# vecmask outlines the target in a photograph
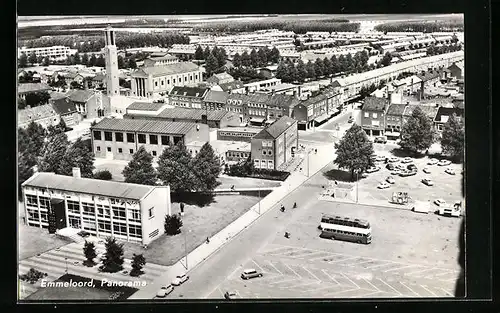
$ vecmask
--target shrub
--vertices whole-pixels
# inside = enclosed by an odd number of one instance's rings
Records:
[[[112,179],[112,175],[110,171],[106,170],[102,170],[100,171],[96,171],[98,172],[94,173],[94,177],[95,179],[106,180],[110,180]]]
[[[175,235],[180,233],[181,232],[180,228],[182,227],[182,221],[179,215],[167,215],[165,218],[164,228],[167,235]]]
[[[142,269],[146,263],[145,259],[143,255],[144,254],[138,254],[140,255],[133,254],[132,265],[132,269],[130,272],[130,276],[136,277],[144,273],[142,270]]]
[[[30,284],[34,284],[35,283],[40,279],[48,275],[46,274],[48,273],[44,273],[33,268],[31,268],[27,274],[21,275],[20,274],[20,278],[21,280],[29,282]]]

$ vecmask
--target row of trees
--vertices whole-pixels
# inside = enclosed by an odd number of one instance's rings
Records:
[[[251,82],[265,79],[264,75],[261,74],[257,69],[250,67],[244,67],[240,66],[242,67],[233,67],[228,70],[228,74],[229,74],[235,79],[241,80],[243,83],[247,83]]]
[[[275,47],[271,49],[266,47],[256,50],[252,49],[250,53],[246,52],[246,51],[241,54],[236,53],[233,58],[233,65],[236,67],[242,67],[240,66],[249,67],[260,67],[268,65],[269,63],[276,64],[280,61],[280,54],[279,50]]]
[[[153,158],[142,145],[122,172],[126,182],[148,185],[153,185],[162,184],[170,186],[172,192],[180,194],[190,192],[211,192],[220,184],[217,180],[220,170],[220,164],[218,159],[209,143],[205,143],[195,157],[193,158],[183,143],[180,142],[175,145],[165,148],[159,157],[157,170],[152,165]]]
[[[76,65],[80,64],[91,67],[95,66],[100,67],[105,67],[105,60],[103,55],[101,53],[97,58],[96,54],[90,54],[85,53],[81,54],[77,52],[73,55],[67,56],[66,60],[61,61],[57,61],[53,60],[48,57],[37,56],[35,53],[31,53],[28,57],[25,53],[22,53],[18,61],[19,68],[24,68],[36,64],[40,64],[43,66],[48,66],[53,64]],[[120,54],[117,58],[118,66],[119,69],[127,68],[131,68],[133,69],[137,68],[136,61],[134,57],[122,57]]]
[[[461,51],[462,47],[460,43],[458,44],[444,45],[438,46],[432,45],[428,47],[426,52],[428,57],[429,56],[436,55],[457,51]]]
[[[195,51],[194,58],[197,60],[205,60],[206,63],[205,68],[207,76],[211,76],[214,73],[218,73],[224,71],[227,58],[227,54],[224,48],[218,48],[216,45],[212,50],[207,46],[204,50],[199,45]]]
[[[465,133],[465,129],[463,119],[458,118],[455,114],[450,117],[444,126],[441,138],[437,135],[432,126],[432,120],[417,106],[413,111],[407,122],[403,125],[401,133],[401,140],[399,144],[402,149],[415,154],[428,150],[432,144],[439,140],[442,148],[443,154],[447,155],[457,161],[462,161],[464,153]],[[374,153],[373,144],[368,138],[366,133],[361,126],[354,124],[346,133],[340,141],[335,146],[337,156],[334,162],[340,168],[347,169],[351,174],[351,180],[356,172],[361,173],[370,167],[374,165],[372,157]]]
[[[306,79],[316,79],[320,77],[334,75],[343,72],[359,72],[369,69],[367,62],[369,57],[367,51],[357,52],[353,58],[350,53],[345,56],[341,54],[338,58],[334,54],[330,59],[326,58],[322,60],[319,57],[314,63],[310,61],[305,64],[301,59],[295,64],[290,61],[283,61],[278,65],[276,77],[281,79],[285,82],[293,82],[295,81],[302,82]]]
[[[453,31],[464,32],[464,23],[463,19],[455,19],[457,20],[439,21],[415,21],[393,22],[385,23],[377,25],[373,28],[377,31],[384,32],[424,32],[424,33]]]

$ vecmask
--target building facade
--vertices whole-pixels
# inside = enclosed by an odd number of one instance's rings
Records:
[[[226,141],[237,141],[246,142],[250,143],[252,138],[263,129],[259,128],[245,127],[230,127],[228,128],[222,128],[217,131],[217,140]]]
[[[291,116],[298,121],[298,125],[299,129],[305,130],[318,125],[324,122],[336,114],[341,111],[342,105],[340,98],[340,93],[336,92],[332,88],[328,88],[318,95],[313,97],[311,97],[304,101],[301,101],[298,105],[293,108],[293,112]]]
[[[208,110],[225,110],[225,107],[229,94],[223,91],[219,91],[209,90],[205,96],[203,100],[204,104],[204,108]]]
[[[255,168],[277,170],[287,162],[292,160],[295,155],[298,145],[298,134],[297,121],[289,117],[284,116],[254,136],[251,141],[251,157],[254,164]]]
[[[41,172],[35,174],[22,184],[26,221],[29,226],[48,228],[50,234],[67,227],[83,230],[101,238],[112,236],[118,239],[146,244],[150,243],[164,233],[164,220],[166,215],[171,213],[170,186],[149,186],[84,178],[79,177],[79,169],[74,169],[74,177]]]
[[[179,107],[200,109],[204,107],[204,99],[209,90],[208,88],[190,87],[186,86],[180,87],[181,86],[176,86],[171,89],[168,96],[169,98],[169,104]]]
[[[76,51],[69,48],[65,46],[51,46],[47,47],[41,47],[31,48],[23,47],[18,49],[18,58],[24,53],[28,56],[33,53],[38,57],[40,56],[44,57],[48,57],[54,59],[58,59],[67,58],[67,56],[74,54]]]
[[[391,140],[395,140],[399,139],[403,125],[403,114],[406,107],[405,104],[394,103],[389,105],[385,117],[385,136]]]
[[[364,129],[368,136],[379,136],[384,135],[385,129],[385,115],[390,102],[386,99],[373,97],[366,97],[362,109],[362,119],[361,117],[362,124],[362,128]]]
[[[66,97],[58,99],[50,100],[51,104],[55,111],[65,123],[69,127],[76,125],[81,121],[82,117],[76,109],[75,105]]]
[[[50,104],[46,104],[40,106],[18,110],[18,127],[23,128],[27,128],[30,123],[34,122],[40,125],[45,128],[58,125],[60,121],[60,117],[53,108]]]

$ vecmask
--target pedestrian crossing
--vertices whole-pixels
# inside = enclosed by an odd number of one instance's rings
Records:
[[[161,265],[146,263],[143,269],[144,274],[138,277],[133,277],[128,274],[132,268],[130,259],[124,259],[123,271],[116,273],[107,273],[99,271],[100,262],[99,257],[104,255],[105,249],[103,244],[96,243],[96,252],[99,256],[93,260],[98,263],[92,267],[88,267],[84,265],[85,257],[83,251],[84,242],[72,243],[20,261],[18,271],[19,275],[25,274],[32,268],[48,274],[44,279],[48,281],[54,281],[66,273],[80,276],[102,281],[104,279],[116,281],[137,281],[150,283],[163,274],[167,267]],[[20,280],[19,287],[19,298],[23,299],[38,290],[42,281],[40,279],[36,284],[30,284]]]

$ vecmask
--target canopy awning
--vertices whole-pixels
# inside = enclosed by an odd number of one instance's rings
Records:
[[[315,118],[313,119],[318,123],[319,123],[323,122],[329,118],[329,115],[328,114],[324,114]]]
[[[334,109],[330,111],[330,115],[332,115],[338,113],[340,110],[336,108],[337,109]]]
[[[387,136],[393,136],[398,137],[400,136],[400,132],[387,132],[387,130],[384,134]]]
[[[263,123],[265,120],[265,118],[261,118],[253,117],[250,120],[250,122],[259,123]]]

